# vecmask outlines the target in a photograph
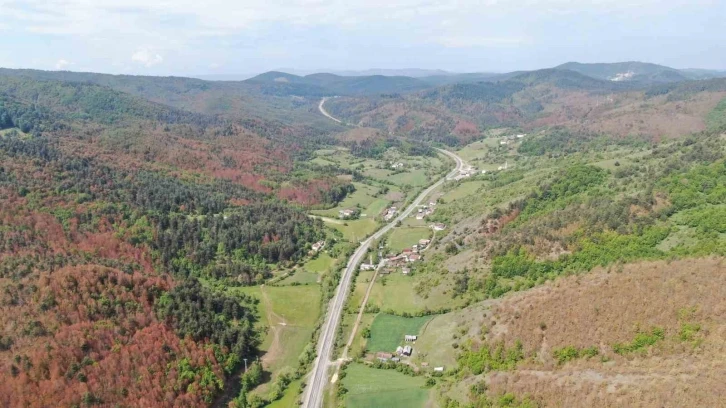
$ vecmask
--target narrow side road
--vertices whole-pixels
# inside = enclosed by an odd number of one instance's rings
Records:
[[[322,114],[328,118],[338,123],[343,123],[342,121],[332,116],[325,110],[324,105],[324,104],[328,98],[322,98],[319,104],[318,108],[321,113]]]
[[[447,150],[436,149],[441,153],[453,159],[456,164],[454,170],[419,194],[408,207],[389,223],[384,226],[367,239],[363,241],[350,258],[341,276],[339,285],[328,307],[326,317],[321,329],[317,347],[317,353],[306,388],[303,394],[302,406],[308,408],[318,408],[322,407],[324,392],[328,376],[328,370],[331,364],[331,358],[336,336],[336,332],[341,318],[343,309],[356,268],[366,254],[372,241],[377,240],[394,228],[398,221],[404,221],[431,192],[459,173],[466,164],[462,158]],[[324,111],[323,106],[325,98],[320,103],[319,108],[324,115],[340,123],[340,121],[332,117]]]

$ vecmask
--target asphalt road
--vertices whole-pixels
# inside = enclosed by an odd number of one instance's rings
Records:
[[[337,328],[341,318],[343,309],[356,268],[366,254],[372,241],[379,239],[393,228],[398,221],[402,221],[412,213],[431,192],[442,184],[448,179],[452,179],[464,167],[465,163],[460,157],[453,153],[442,149],[436,149],[441,153],[455,160],[456,166],[454,170],[419,194],[411,204],[393,220],[384,226],[367,239],[363,241],[350,258],[345,269],[342,273],[339,285],[333,297],[330,302],[325,320],[321,328],[316,359],[313,363],[313,367],[305,390],[303,394],[303,407],[310,408],[318,408],[322,407],[324,392],[328,377],[328,369],[331,364],[331,358],[336,336]],[[324,98],[319,106],[322,113],[329,117],[322,107],[325,100]]]

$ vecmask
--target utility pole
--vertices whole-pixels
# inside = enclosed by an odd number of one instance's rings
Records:
[[[247,366],[247,360],[246,358],[242,359],[244,360],[245,368],[245,372],[246,372],[248,367]]]

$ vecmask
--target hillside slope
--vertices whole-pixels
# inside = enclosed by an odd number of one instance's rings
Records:
[[[706,116],[726,94],[726,79],[677,82],[646,86],[638,83],[601,80],[568,70],[550,69],[518,74],[508,80],[448,85],[403,96],[385,96],[374,98],[337,98],[325,106],[332,114],[349,122],[423,140],[432,140],[454,145],[482,136],[483,130],[500,127],[519,127],[527,131],[549,126],[563,126],[576,131],[603,133],[617,137],[633,136],[648,139],[679,136],[689,132],[704,130]]]
[[[324,238],[322,221],[310,219],[301,207],[326,202],[332,205],[346,196],[346,183],[327,171],[296,169],[294,157],[304,146],[278,129],[275,135],[255,134],[255,121],[192,113],[94,84],[0,75],[0,313],[0,370],[3,374],[0,386],[0,406],[76,406],[85,405],[208,406],[226,389],[237,386],[241,360],[257,358],[261,339],[256,300],[240,292],[231,294],[216,288],[259,284],[306,258],[312,244]]]

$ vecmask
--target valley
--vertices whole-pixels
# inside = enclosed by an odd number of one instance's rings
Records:
[[[0,328],[1,404],[8,406],[121,406],[338,407],[486,407],[609,406],[718,405],[723,393],[718,383],[723,366],[720,278],[726,253],[726,164],[726,79],[657,66],[628,63],[610,66],[572,64],[538,71],[438,77],[295,75],[272,71],[244,81],[213,82],[190,79],[0,69]]]

